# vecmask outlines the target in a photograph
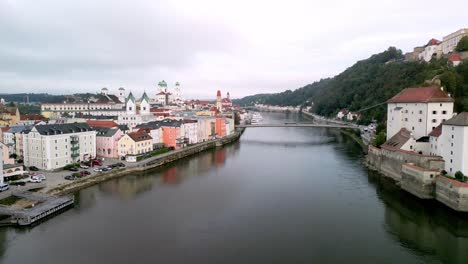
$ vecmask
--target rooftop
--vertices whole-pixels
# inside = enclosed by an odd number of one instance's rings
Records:
[[[420,87],[418,88],[407,88],[403,90],[399,93],[387,101],[387,103],[418,103],[439,102],[454,102],[454,99],[449,96],[443,91],[437,87]]]
[[[402,146],[409,140],[411,136],[411,132],[410,132],[405,128],[403,128],[392,137],[383,144],[382,145],[381,147],[387,149],[394,150],[401,149]]]
[[[462,112],[448,120],[443,123],[443,125],[463,126],[468,126],[468,112]]]
[[[115,122],[111,120],[87,120],[86,122],[90,127],[97,128],[113,128],[118,126],[119,125]]]
[[[139,131],[137,132],[133,132],[128,134],[128,135],[133,141],[138,142],[142,141],[151,140],[152,138],[151,136],[143,131]]]
[[[442,124],[441,124],[438,126],[429,133],[429,136],[432,137],[439,137],[442,133]]]
[[[91,127],[88,124],[84,123],[67,123],[65,124],[57,124],[39,125],[35,126],[35,129],[42,135],[49,135],[66,134],[82,132],[92,131]]]

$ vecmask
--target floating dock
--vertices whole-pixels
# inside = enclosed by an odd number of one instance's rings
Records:
[[[26,226],[31,225],[47,217],[65,209],[74,205],[74,198],[67,196],[56,197],[34,192],[25,191],[23,192],[18,192],[11,194],[14,196],[31,200],[39,202],[35,206],[25,209],[15,209],[4,206],[0,206],[0,214],[6,215],[10,215],[10,224],[16,224],[20,226]]]

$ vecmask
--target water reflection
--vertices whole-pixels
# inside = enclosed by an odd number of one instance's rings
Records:
[[[177,161],[157,169],[148,171],[140,174],[132,175],[127,176],[110,181],[102,183],[98,186],[99,190],[103,193],[119,196],[120,198],[127,199],[156,188],[160,185],[176,185],[181,183],[189,177],[194,177],[198,175],[205,175],[205,171],[221,168],[225,165],[227,157],[232,155],[240,150],[238,142],[234,147],[224,148],[213,150],[198,154],[196,156]],[[92,205],[95,200],[95,191],[91,192],[82,191],[75,197],[80,205]],[[200,171],[194,176],[193,171]]]
[[[435,201],[429,201],[421,200],[401,190],[391,181],[381,177],[378,173],[369,170],[369,183],[375,186],[378,197],[385,203],[385,229],[388,233],[394,239],[403,247],[410,249],[419,255],[429,255],[434,256],[444,263],[467,263],[468,259],[468,216],[456,212],[441,205]]]

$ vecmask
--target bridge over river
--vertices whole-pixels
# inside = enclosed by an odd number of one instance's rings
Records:
[[[257,124],[251,124],[239,125],[235,127],[242,128],[258,128],[277,127],[307,127],[328,128],[349,129],[360,129],[358,128],[360,127],[351,125],[335,124],[330,124],[308,123],[303,123],[288,122],[284,123],[279,123],[265,124],[261,123]]]

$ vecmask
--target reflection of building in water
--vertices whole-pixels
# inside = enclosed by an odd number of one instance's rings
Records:
[[[177,168],[178,167],[174,166],[163,171],[162,176],[163,183],[168,184],[176,184],[180,182],[181,180],[179,176],[177,174]]]
[[[215,161],[215,165],[217,165],[217,167],[224,165],[226,158],[226,148],[221,148],[223,149],[218,149],[214,154]]]
[[[121,197],[126,198],[132,197],[136,195],[145,191],[151,190],[153,186],[156,179],[155,177],[144,175],[139,175],[135,176],[127,176],[117,179],[103,183],[99,185],[100,188],[104,193],[117,194]]]
[[[426,205],[427,201],[422,201],[408,194],[403,192],[392,183],[380,180],[374,171],[370,174],[369,181],[376,186],[378,197],[385,202],[385,221],[386,229],[401,245],[415,251],[420,254],[429,255],[433,255],[439,259],[444,263],[465,263],[468,258],[468,219],[462,215],[454,212],[437,204]]]

